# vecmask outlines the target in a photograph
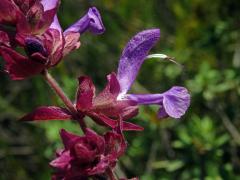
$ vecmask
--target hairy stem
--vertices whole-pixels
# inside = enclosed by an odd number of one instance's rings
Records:
[[[78,113],[75,106],[73,104],[56,81],[51,75],[52,74],[49,74],[47,70],[44,70],[42,74],[43,74],[44,78],[47,82],[49,85],[55,92],[63,102],[68,109],[73,115],[73,116],[79,123],[81,128],[85,133],[86,125],[83,119]]]

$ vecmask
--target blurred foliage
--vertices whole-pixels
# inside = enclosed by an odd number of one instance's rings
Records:
[[[76,76],[85,74],[92,77],[98,89],[101,90],[106,82],[106,74],[116,70],[121,51],[129,39],[138,32],[144,29],[155,27],[161,27],[161,41],[151,52],[156,53],[164,53],[174,57],[185,67],[182,69],[174,64],[152,60],[145,61],[132,91],[139,92],[162,92],[174,85],[183,85],[189,88],[192,98],[191,107],[185,116],[180,120],[167,120],[159,121],[156,116],[156,107],[142,107],[140,113],[133,121],[145,127],[145,131],[140,133],[130,132],[126,133],[129,144],[129,148],[125,156],[121,158],[117,173],[129,177],[140,176],[140,179],[148,180],[163,179],[204,179],[208,180],[235,179],[240,179],[240,135],[239,131],[240,123],[240,35],[240,0],[217,0],[213,1],[201,0],[131,0],[104,0],[100,1],[86,0],[62,0],[59,14],[60,20],[64,28],[71,24],[86,12],[89,6],[95,5],[101,12],[107,31],[101,36],[93,36],[89,33],[82,35],[81,40],[82,44],[80,49],[68,56],[58,67],[51,71],[69,96],[74,99],[77,86]],[[3,61],[1,61],[0,116],[0,179],[7,180],[49,179],[51,171],[47,165],[54,155],[54,151],[62,146],[58,134],[59,128],[65,128],[80,135],[77,124],[69,122],[20,123],[16,120],[25,113],[40,105],[62,105],[61,101],[54,94],[40,76],[19,82],[12,81],[2,72],[3,66]],[[89,125],[100,132],[102,131],[91,120],[87,119]]]

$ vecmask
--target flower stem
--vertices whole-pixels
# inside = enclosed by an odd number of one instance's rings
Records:
[[[44,79],[46,80],[49,85],[55,92],[63,102],[68,109],[73,115],[74,118],[79,122],[81,129],[82,129],[84,133],[86,129],[86,125],[83,119],[78,113],[75,106],[73,104],[56,81],[51,75],[52,74],[49,74],[47,70],[44,70],[42,74],[43,74]]]

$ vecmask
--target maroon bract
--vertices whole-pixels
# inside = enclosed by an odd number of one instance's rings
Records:
[[[108,132],[103,136],[98,135],[93,131],[89,129],[86,129],[86,134],[83,136],[78,136],[70,133],[64,130],[61,130],[60,134],[65,148],[57,152],[57,158],[50,163],[50,166],[54,168],[55,172],[52,178],[56,180],[64,179],[68,180],[79,179],[84,179],[88,177],[93,177],[96,175],[104,174],[108,168],[114,168],[118,159],[124,152],[126,148],[126,143],[121,133],[113,132],[115,131]]]
[[[95,87],[93,83],[89,77],[84,76],[79,78],[79,86],[77,94],[76,107],[79,112],[83,114],[87,115],[93,119],[99,124],[107,126],[114,128],[117,124],[117,120],[120,118],[126,120],[131,118],[137,115],[138,111],[138,107],[134,101],[128,100],[118,101],[117,99],[120,89],[120,87],[117,79],[115,73],[113,73],[107,76],[108,82],[104,90],[97,95],[95,93]],[[144,130],[138,126],[128,122],[124,121],[123,124],[123,130]]]
[[[10,44],[10,42],[9,35],[5,32],[0,30],[0,46],[3,46],[1,45],[8,47],[12,46]]]
[[[78,117],[83,117],[86,115],[90,117],[97,123],[101,125],[109,127],[114,128],[118,125],[118,121],[124,119],[122,127],[124,131],[139,131],[144,129],[139,126],[132,123],[125,121],[137,115],[138,109],[135,102],[131,100],[117,100],[120,89],[115,73],[113,73],[107,76],[108,82],[104,90],[97,95],[95,93],[95,87],[93,83],[89,77],[84,76],[79,78],[79,87],[77,92],[76,103],[75,107],[76,107],[78,113]],[[61,120],[76,119],[75,115],[70,112],[65,108],[56,107],[52,106],[46,107],[43,106],[36,109],[31,113],[24,116],[21,120],[24,121],[52,120]]]
[[[37,34],[43,33],[51,24],[56,13],[59,4],[59,0],[1,0],[0,3],[0,24],[2,25],[6,25],[15,26],[18,33]]]
[[[4,43],[3,44],[4,40],[10,40],[5,38],[9,37],[4,33],[0,34],[0,53],[6,62],[5,71],[10,75],[11,79],[16,80],[21,80],[34,75],[41,73],[45,69],[55,66],[60,62],[63,57],[73,50],[79,48],[80,44],[79,39],[81,34],[88,30],[96,34],[102,34],[105,30],[100,15],[97,9],[94,7],[89,9],[88,13],[82,18],[63,32],[58,20],[57,16],[54,17],[54,20],[50,26],[43,34],[39,35],[34,35],[22,33],[17,33],[15,38],[17,42],[17,44],[23,47],[27,55],[25,56],[19,53],[9,46],[10,42]]]

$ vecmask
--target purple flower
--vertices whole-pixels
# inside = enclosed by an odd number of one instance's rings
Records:
[[[117,75],[113,73],[107,76],[108,82],[104,90],[96,96],[95,91],[95,86],[89,77],[79,77],[79,86],[77,94],[76,107],[80,117],[89,116],[99,124],[115,128],[117,125],[117,120],[121,119],[126,120],[137,115],[138,109],[138,105],[150,105],[152,104],[160,106],[158,117],[160,118],[164,118],[169,116],[175,118],[179,118],[184,115],[190,104],[190,96],[186,88],[177,86],[172,87],[170,90],[160,94],[127,94],[128,91],[136,78],[138,72],[149,51],[156,43],[160,37],[160,33],[159,29],[150,29],[139,33],[130,40],[123,52],[120,61]],[[23,117],[21,120],[27,121],[44,120],[50,120],[54,119],[57,120],[73,118],[68,110],[63,108],[58,108],[60,114],[55,114],[55,118],[48,118],[48,115],[52,117],[51,109],[57,107],[40,107],[31,113]],[[142,130],[142,128],[134,124],[124,121],[123,122],[123,130]],[[64,118],[62,117],[64,113]]]
[[[47,69],[57,65],[63,57],[72,51],[79,48],[80,44],[79,39],[81,34],[88,30],[94,33],[99,34],[103,33],[105,29],[104,27],[99,13],[95,7],[89,9],[88,13],[76,23],[71,26],[63,32],[58,20],[56,14],[52,23],[48,29],[44,33],[40,35],[34,35],[23,33],[17,33],[15,38],[18,45],[22,46],[25,50],[27,56],[22,55],[9,46],[11,40],[8,40],[8,43],[3,43],[6,38],[6,33],[0,33],[0,53],[6,63],[5,70],[10,76],[14,80],[21,80],[31,76],[37,74],[41,73],[44,69]]]
[[[160,94],[126,94],[135,80],[138,72],[147,55],[150,50],[156,43],[159,39],[160,35],[160,29],[149,29],[151,30],[146,30],[139,33],[132,38],[127,45],[124,50],[122,54],[118,68],[117,78],[119,82],[120,86],[120,92],[118,96],[119,101],[126,100],[131,100],[135,102],[139,105],[148,105],[155,104],[160,106],[160,109],[158,115],[159,118],[163,118],[169,116],[175,118],[179,118],[184,115],[189,106],[190,102],[190,96],[186,88],[177,86],[172,87],[172,88],[164,93]]]
[[[54,168],[55,172],[52,179],[56,180],[65,179],[69,180],[76,179],[87,179],[87,177],[95,177],[93,176],[104,174],[108,168],[114,168],[118,159],[125,151],[126,147],[126,143],[122,134],[114,131],[108,132],[103,136],[98,135],[93,131],[89,129],[86,129],[86,134],[83,136],[78,136],[70,133],[64,130],[61,130],[60,134],[65,148],[57,152],[57,158],[50,163],[50,166]]]

